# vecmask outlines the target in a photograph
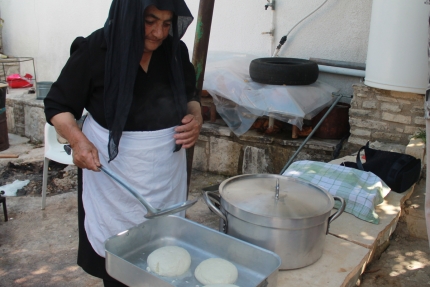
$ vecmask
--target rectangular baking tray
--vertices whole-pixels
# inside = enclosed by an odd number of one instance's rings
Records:
[[[235,285],[242,287],[277,287],[278,270],[281,264],[281,258],[275,253],[224,234],[184,218],[171,215],[148,220],[139,225],[132,228],[110,238],[105,242],[106,260],[106,269],[109,275],[128,286],[151,287],[165,287],[176,286],[180,287],[191,286],[204,286],[194,278],[194,271],[198,264],[206,259],[216,257],[222,258],[231,262],[237,267],[239,275]],[[161,247],[172,245],[183,247],[190,253],[192,261],[189,271],[179,277],[163,277],[147,270],[147,258],[151,252]]]

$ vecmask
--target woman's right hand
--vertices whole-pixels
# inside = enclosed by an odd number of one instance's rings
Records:
[[[99,167],[101,166],[99,159],[98,152],[97,148],[82,134],[86,139],[82,138],[78,141],[75,141],[74,144],[71,144],[72,149],[73,161],[75,165],[79,167],[84,169],[84,168],[95,171],[99,171]]]
[[[68,112],[64,112],[56,115],[51,118],[51,122],[56,129],[57,133],[68,141],[72,149],[73,161],[75,165],[81,168],[95,171],[99,171],[100,164],[98,152],[97,148],[92,144],[82,132],[72,114]]]

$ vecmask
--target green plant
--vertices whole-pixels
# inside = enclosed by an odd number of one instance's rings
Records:
[[[422,139],[424,142],[425,144],[426,142],[426,131],[424,130],[419,129],[419,131],[415,133],[414,137],[418,139]]]

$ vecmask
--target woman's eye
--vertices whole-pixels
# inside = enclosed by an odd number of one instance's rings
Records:
[[[153,25],[154,23],[154,21],[151,21],[147,20],[144,22],[148,25]]]
[[[164,23],[164,27],[166,27],[166,28],[171,26],[171,23]]]

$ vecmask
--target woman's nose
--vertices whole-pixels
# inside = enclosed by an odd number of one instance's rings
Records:
[[[158,38],[162,38],[162,26],[160,25],[154,25],[153,34],[155,36]]]

